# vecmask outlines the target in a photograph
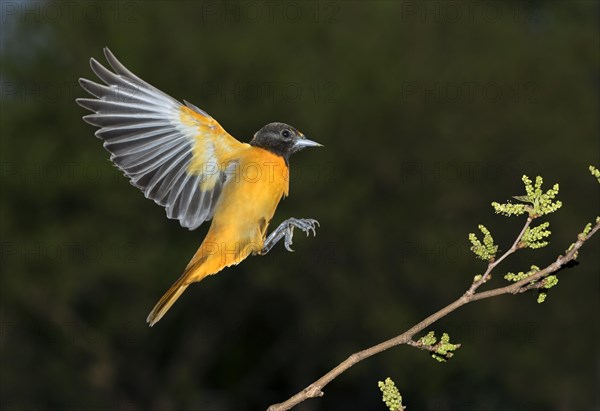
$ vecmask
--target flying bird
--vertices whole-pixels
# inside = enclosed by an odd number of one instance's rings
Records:
[[[160,320],[189,285],[221,271],[226,267],[237,264],[252,254],[265,255],[283,237],[285,249],[291,251],[294,227],[316,236],[317,220],[288,218],[267,236],[267,228],[281,199],[287,196],[289,191],[289,160],[291,155],[307,147],[317,147],[322,145],[307,138],[294,127],[278,122],[267,124],[256,132],[249,143],[242,143],[225,131],[218,122],[203,110],[186,101],[180,102],[139,78],[120,63],[108,48],[104,48],[104,54],[112,70],[107,69],[94,58],[90,58],[91,69],[104,84],[80,78],[80,84],[93,98],[77,98],[76,103],[93,113],[82,117],[86,122],[99,128],[95,133],[110,154],[110,159],[146,197],[164,207],[168,218],[179,220],[181,226],[194,230],[206,221],[212,220],[206,237],[178,280],[168,289],[146,318],[151,327]]]

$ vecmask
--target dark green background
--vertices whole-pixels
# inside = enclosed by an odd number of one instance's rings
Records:
[[[525,250],[507,261],[489,286],[503,285],[502,273],[550,263],[599,212],[598,186],[587,171],[588,164],[599,164],[599,7],[596,1],[513,2],[357,2],[327,1],[267,2],[133,1],[116,3],[2,1],[1,56],[2,281],[0,409],[8,411],[43,410],[257,410],[293,395],[353,352],[392,337],[459,296],[485,265],[471,257],[466,236],[483,222],[506,251],[523,222],[494,215],[489,203],[523,193],[521,174],[543,175],[548,185],[559,181],[564,208],[549,218],[553,234],[550,246],[536,252]],[[76,84],[79,77],[94,78],[87,62],[92,55],[102,61],[106,45],[137,75],[178,99],[185,98],[212,114],[230,133],[245,142],[266,122],[287,121],[326,147],[294,156],[290,197],[281,203],[273,224],[290,216],[315,218],[322,223],[316,238],[296,237],[294,254],[279,246],[266,257],[255,257],[189,288],[164,319],[150,330],[143,320],[156,301],[181,272],[200,243],[208,226],[189,233],[130,185],[113,165],[73,99],[86,95]],[[390,375],[401,389],[409,410],[599,410],[598,238],[580,253],[580,266],[560,273],[560,283],[540,306],[534,294],[502,297],[469,305],[432,327],[439,333],[446,331],[464,346],[449,363],[441,365],[411,347],[399,347],[359,364],[327,387],[323,399],[307,401],[298,410],[385,410],[376,382]]]

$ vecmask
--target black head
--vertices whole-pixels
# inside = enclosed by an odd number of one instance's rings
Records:
[[[317,147],[322,145],[306,138],[303,134],[294,128],[286,124],[276,122],[267,124],[256,133],[250,143],[253,146],[262,148],[281,156],[288,160],[290,155],[306,147]]]

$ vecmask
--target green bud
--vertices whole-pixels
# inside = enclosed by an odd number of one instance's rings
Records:
[[[434,331],[430,331],[426,336],[420,338],[418,341],[419,344],[427,346],[434,346],[437,341]]]
[[[401,411],[406,408],[402,405],[402,397],[399,392],[393,381],[389,377],[385,379],[385,382],[379,381],[378,386],[382,393],[382,399],[390,411]]]
[[[589,167],[589,171],[591,172],[592,176],[596,177],[596,178],[600,184],[600,170],[599,170],[595,167],[591,165]]]
[[[497,253],[498,246],[494,244],[491,234],[487,228],[482,225],[478,226],[483,235],[483,245],[474,233],[470,233],[468,238],[472,245],[470,248],[473,253],[479,258],[483,260],[492,261],[495,257],[496,251]]]
[[[558,279],[556,275],[550,275],[544,279],[544,288],[549,289],[557,285],[558,283]]]
[[[550,236],[551,232],[547,229],[549,226],[549,222],[545,222],[534,228],[528,227],[526,230],[520,242],[527,247],[533,249],[541,248],[547,245],[548,242],[542,240]]]
[[[536,177],[535,185],[533,185],[531,180],[525,175],[521,178],[525,187],[526,195],[514,196],[514,198],[526,204],[510,204],[512,203],[500,204],[495,201],[492,205],[497,213],[502,214],[507,216],[518,215],[528,212],[530,216],[534,218],[554,212],[563,206],[561,201],[553,201],[559,191],[559,185],[556,184],[544,193],[542,189],[543,180],[541,176]]]

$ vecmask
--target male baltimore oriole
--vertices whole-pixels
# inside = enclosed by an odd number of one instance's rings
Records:
[[[267,237],[267,228],[281,199],[289,194],[289,156],[303,148],[321,145],[304,137],[298,130],[284,123],[269,123],[254,134],[249,144],[241,143],[225,131],[209,114],[184,100],[183,104],[137,77],[119,62],[109,49],[105,47],[104,54],[113,71],[109,70],[92,58],[90,64],[93,71],[106,85],[81,78],[78,83],[95,98],[78,98],[77,104],[95,113],[82,117],[85,121],[100,128],[94,134],[104,141],[103,146],[111,154],[110,159],[146,196],[165,208],[168,219],[178,219],[183,227],[194,230],[205,221],[212,219],[207,235],[181,276],[161,298],[147,317],[150,327],[159,321],[190,284],[217,273],[226,267],[237,264],[251,254],[265,254],[283,237],[285,248],[290,251],[294,227],[316,235],[317,220],[288,218]]]

